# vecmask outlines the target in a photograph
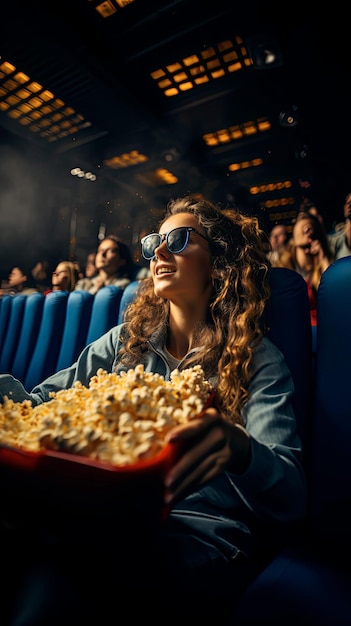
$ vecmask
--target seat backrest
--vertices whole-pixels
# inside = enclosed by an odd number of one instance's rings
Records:
[[[20,294],[12,296],[12,301],[10,314],[7,326],[6,334],[4,338],[0,352],[0,373],[10,373],[19,339],[24,312],[25,304],[27,296]]]
[[[140,283],[137,279],[126,286],[124,290],[121,298],[118,319],[118,325],[124,321],[124,313],[129,303],[132,302],[135,297],[137,289]]]
[[[292,402],[297,422],[298,430],[308,455],[310,438],[312,393],[312,337],[307,286],[303,278],[292,269],[272,267],[270,273],[271,297],[267,304],[265,315],[267,330],[266,334],[284,355],[294,381],[295,391]]]
[[[118,318],[120,303],[123,292],[123,288],[114,285],[110,285],[101,288],[95,295],[92,308],[91,317],[86,342],[88,344],[100,337],[118,323]]]
[[[91,317],[92,308],[94,300],[94,296],[87,291],[81,290],[75,290],[69,293],[67,304],[65,322],[58,360],[56,366],[56,371],[68,367],[74,362],[85,345]]]
[[[25,296],[26,300],[20,333],[15,354],[10,373],[22,382],[24,381],[27,370],[37,339],[41,322],[43,308],[45,297],[43,293],[38,292]]]
[[[351,552],[350,532],[351,524],[351,292],[351,256],[334,261],[322,275],[317,295],[318,322],[317,327],[316,388],[311,477],[311,537],[322,545],[325,552],[332,550],[333,554],[350,562]]]
[[[0,350],[1,350],[6,336],[8,325],[11,313],[12,301],[14,297],[9,294],[5,294],[1,297],[0,318]]]
[[[69,292],[65,291],[54,291],[45,296],[41,322],[36,344],[31,358],[25,378],[24,383],[25,388],[29,391],[37,384],[56,371],[56,365],[60,349],[66,314],[66,309]]]

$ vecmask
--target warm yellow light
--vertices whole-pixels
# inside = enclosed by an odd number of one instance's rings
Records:
[[[103,18],[107,18],[117,12],[117,9],[110,0],[106,0],[106,1],[95,7],[95,9]]]
[[[0,66],[0,71],[2,71],[6,74],[9,74],[15,71],[16,69],[16,67],[12,64],[7,61],[4,61]]]
[[[178,62],[176,63],[171,64],[173,65],[166,66],[169,73],[173,74],[176,72],[180,71],[182,68],[181,64]]]
[[[22,103],[18,108],[23,114],[27,114],[31,111],[31,107],[26,103]]]
[[[211,47],[201,52],[201,55],[204,60],[208,59],[214,56],[215,55],[215,51],[214,48]]]
[[[18,74],[17,72],[14,78],[19,84],[23,84],[29,81],[29,76],[22,72],[18,72]]]
[[[18,83],[14,80],[12,79],[8,79],[3,85],[8,91],[12,91],[18,87]]]
[[[210,82],[209,81],[209,79],[205,74],[204,76],[195,78],[194,82],[195,82],[196,85],[199,85]]]
[[[199,63],[199,59],[198,55],[194,54],[195,55],[192,55],[183,59],[183,62],[185,66],[189,66]]]
[[[185,72],[181,72],[181,73],[174,75],[174,78],[175,82],[179,83],[186,80],[187,78],[187,74]]]
[[[21,90],[17,91],[17,95],[22,99],[26,99],[30,97],[31,95],[30,91],[29,91],[26,89],[19,89]]]
[[[239,62],[238,62],[234,64],[230,64],[228,67],[228,71],[231,73],[235,72],[241,69],[242,69],[242,64]]]
[[[157,70],[151,73],[151,76],[153,80],[157,80],[165,76],[165,74],[164,70],[160,69]]]
[[[187,82],[179,85],[179,89],[182,91],[187,91],[193,88],[193,84],[191,82]]]
[[[43,90],[40,96],[41,97],[43,101],[47,102],[53,99],[54,98],[54,94],[51,91],[47,90]],[[62,104],[64,103],[61,100]]]
[[[33,81],[26,87],[34,93],[36,93],[42,90],[43,89],[42,85],[35,81]],[[50,93],[52,92],[46,92],[45,90],[44,94],[46,93]],[[51,94],[52,96],[53,98],[53,95]]]
[[[174,96],[178,94],[179,93],[178,89],[174,88],[170,88],[172,89],[167,89],[164,93],[164,95],[168,97],[170,96]]]
[[[14,106],[18,104],[20,101],[20,100],[17,96],[13,95],[11,95],[5,100],[8,102],[10,106]]]

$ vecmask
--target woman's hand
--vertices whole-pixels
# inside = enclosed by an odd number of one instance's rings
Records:
[[[323,248],[319,240],[314,240],[311,242],[310,249],[310,254],[314,256],[315,260],[320,264],[323,271],[329,266],[329,261],[325,254],[323,250]]]
[[[166,488],[165,499],[166,504],[170,504],[184,497],[189,493],[215,477],[227,468],[236,473],[243,473],[247,468],[250,462],[250,441],[247,433],[240,425],[231,425],[223,419],[215,408],[208,408],[202,416],[192,420],[187,424],[175,427],[167,434],[167,442],[184,444],[184,451],[175,464],[166,475],[164,483]]]

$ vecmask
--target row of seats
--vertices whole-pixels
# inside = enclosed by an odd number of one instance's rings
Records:
[[[103,287],[95,296],[81,289],[71,292],[53,292],[45,296],[40,292],[29,295],[4,295],[0,300],[0,373],[10,373],[22,382],[27,390],[31,390],[35,385],[53,373],[68,366],[73,363],[84,346],[98,338],[122,319],[122,310],[138,284],[136,280],[127,291],[115,286]]]

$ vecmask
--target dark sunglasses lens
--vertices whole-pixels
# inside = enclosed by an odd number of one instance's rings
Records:
[[[154,256],[155,250],[160,244],[160,236],[157,234],[153,234],[146,237],[142,244],[142,253],[145,259],[149,260],[153,258]]]
[[[168,234],[167,241],[167,246],[171,253],[177,253],[181,251],[185,248],[187,243],[188,231],[184,228],[180,228],[172,231]]]

